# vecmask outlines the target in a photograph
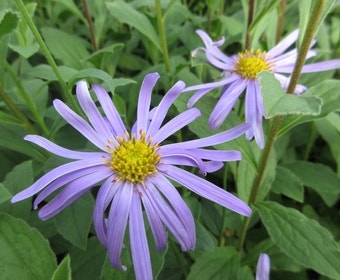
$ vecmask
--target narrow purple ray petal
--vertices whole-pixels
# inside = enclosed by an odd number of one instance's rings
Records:
[[[93,214],[93,222],[96,233],[99,240],[106,248],[107,246],[107,227],[105,213],[106,208],[108,207],[117,191],[121,188],[123,183],[119,182],[113,183],[114,176],[109,176],[99,189],[96,200],[96,202]]]
[[[256,99],[257,108],[259,113],[260,116],[261,114],[261,117],[265,115],[265,111],[264,107],[263,98],[261,91],[260,86],[257,80],[254,84],[255,93]]]
[[[288,68],[289,66],[294,67],[297,57],[297,49],[293,49],[292,51],[286,53],[279,56],[275,58],[275,65],[272,70],[275,72],[280,72],[280,70],[278,70],[282,67],[286,67]],[[316,51],[312,50],[307,51],[306,60],[317,55]]]
[[[69,183],[74,180],[89,174],[92,174],[96,172],[101,172],[99,171],[103,170],[103,166],[93,166],[95,167],[90,167],[75,171],[67,174],[55,180],[51,183],[45,188],[41,191],[34,201],[34,209],[37,209],[38,205],[47,197],[55,191],[61,187]]]
[[[219,99],[210,115],[208,120],[209,124],[212,129],[216,129],[220,127],[232,109],[239,97],[243,92],[247,85],[248,81],[249,80],[243,79],[238,80],[240,81],[236,81],[231,84],[230,85]]]
[[[196,241],[195,223],[191,211],[182,198],[174,186],[162,175],[159,173],[154,177],[150,177],[150,180],[167,199],[169,201],[172,208],[174,210],[185,227],[188,234],[194,245]]]
[[[150,180],[146,180],[145,185],[145,189],[143,186],[141,189],[142,194],[141,197],[149,222],[151,230],[153,234],[154,240],[155,238],[156,249],[159,253],[161,251],[165,248],[167,241],[167,236],[164,225],[163,224],[161,220],[158,212],[152,204],[148,196],[147,195],[143,195],[144,192],[148,191],[148,185],[153,184]]]
[[[178,96],[180,95],[185,86],[185,82],[179,81],[167,92],[155,110],[152,117],[147,133],[148,136],[153,136],[155,133],[160,127],[170,107]]]
[[[244,133],[250,128],[250,124],[242,124],[223,132],[210,136],[199,139],[177,143],[165,145],[162,147],[185,149],[190,149],[204,147],[208,146],[212,146],[230,141],[240,136]]]
[[[250,207],[240,199],[206,180],[203,179],[189,172],[174,166],[167,166],[167,168],[163,175],[181,184],[197,194],[208,199],[225,207],[235,212],[245,216],[250,216],[252,211]]]
[[[197,30],[196,31],[196,32],[200,37],[205,45],[205,46],[209,46],[213,44],[213,42],[209,35],[203,30],[199,29]],[[224,38],[222,38],[223,42],[222,45],[224,42]]]
[[[314,63],[306,65],[304,65],[302,69],[302,73],[310,73],[324,71],[336,69],[339,69],[340,67],[340,59],[333,59],[335,60],[331,60],[320,62]]]
[[[106,122],[98,110],[90,95],[87,85],[86,81],[81,81],[77,83],[76,92],[79,103],[82,109],[86,115],[96,132],[106,139],[112,139],[112,134]]]
[[[55,108],[60,115],[71,125],[92,143],[102,150],[105,151],[105,147],[107,144],[108,139],[107,139],[103,137],[99,134],[83,119],[78,115],[72,111],[69,107],[59,100],[54,100],[53,103]]]
[[[187,107],[190,108],[192,108],[195,103],[202,97],[213,89],[209,87],[210,88],[200,90],[198,91],[194,94],[193,94],[187,103]]]
[[[116,136],[124,136],[126,132],[126,129],[121,117],[113,103],[109,95],[104,88],[99,85],[93,85],[92,88],[96,94],[102,108],[109,121]]]
[[[196,119],[201,115],[200,111],[196,108],[192,108],[183,112],[172,119],[168,122],[153,135],[153,142],[156,143],[160,143],[167,138],[182,128]]]
[[[285,38],[269,51],[267,53],[268,56],[272,58],[274,58],[278,55],[282,53],[292,45],[298,38],[299,34],[299,30],[297,29],[296,29],[285,37]]]
[[[40,191],[46,186],[55,180],[65,175],[75,171],[81,170],[85,168],[92,167],[100,165],[104,165],[103,160],[99,158],[100,159],[89,159],[72,162],[62,165],[52,170],[39,179],[29,187],[15,195],[11,201],[12,203],[20,201],[34,195]]]
[[[137,117],[137,133],[142,130],[142,131],[146,131],[147,130],[148,118],[148,114],[151,101],[151,96],[153,88],[155,84],[159,78],[160,77],[158,73],[153,73],[146,75],[142,83],[140,91],[138,100]]]
[[[232,150],[215,150],[199,149],[195,149],[193,152],[199,157],[210,160],[219,161],[224,161],[222,162],[229,161],[237,161],[242,159],[242,155],[241,152]]]
[[[223,70],[231,71],[234,67],[235,65],[235,61],[230,58],[225,56],[219,49],[213,46],[206,49],[206,57],[209,62],[214,66]]]
[[[169,206],[165,201],[163,197],[159,194],[158,190],[151,184],[150,184],[147,191],[142,194],[147,195],[150,201],[157,211],[161,219],[177,240],[180,244],[183,251],[186,251],[194,248],[194,241],[187,231],[185,226],[174,211]]]
[[[84,193],[95,185],[99,182],[111,175],[110,170],[106,169],[90,174],[89,174],[75,180],[70,183],[54,198],[45,205],[39,212],[39,216],[42,220],[46,220],[57,214],[72,203],[77,199]]]
[[[264,253],[260,254],[257,265],[256,274],[256,280],[269,280],[270,272],[270,260],[268,255]]]
[[[113,199],[108,219],[107,237],[107,245],[109,252],[109,258],[112,266],[118,269],[126,270],[126,266],[122,266],[120,257],[123,246],[124,246],[123,241],[126,228],[132,200],[133,192],[134,192],[132,183],[125,183],[125,185],[119,189]]]
[[[202,84],[187,87],[182,91],[185,92],[192,91],[196,90],[209,89],[211,90],[218,87],[223,86],[232,82],[238,79],[240,79],[240,76],[236,74],[232,74],[225,77],[221,80],[220,81]]]
[[[217,161],[207,161],[209,162],[205,162],[205,168],[207,173],[215,172],[223,167],[225,165],[221,162]]]
[[[136,276],[136,279],[150,280],[154,279],[153,278],[150,255],[148,245],[145,229],[144,225],[143,216],[139,194],[136,192],[134,192],[132,198],[131,207],[129,217],[129,222],[130,242],[132,254],[132,258],[135,272]]]
[[[24,139],[33,143],[56,155],[66,158],[75,159],[83,159],[100,158],[104,158],[108,155],[107,153],[97,152],[85,152],[75,151],[67,149],[55,144],[47,139],[38,135],[28,135],[24,137]]]
[[[196,156],[194,152],[190,152],[189,150],[180,150],[178,149],[176,153],[166,155],[162,155],[161,163],[164,164],[171,164],[180,165],[191,166],[199,168],[200,172],[200,173],[205,175],[207,172],[206,167],[205,169],[205,164],[200,158]]]
[[[254,131],[256,124],[256,115],[258,114],[256,101],[256,97],[255,86],[253,81],[252,81],[248,83],[246,94],[245,105],[245,117],[246,123],[250,124],[252,128],[246,132],[246,136],[249,141],[254,135]]]

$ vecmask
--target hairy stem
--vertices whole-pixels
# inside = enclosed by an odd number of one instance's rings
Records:
[[[168,73],[170,73],[171,69],[168,51],[167,41],[165,32],[164,21],[162,14],[161,3],[160,5],[160,0],[155,0],[156,11],[158,28],[160,37],[161,39],[161,45],[163,53],[163,58],[165,65],[167,74]]]
[[[284,13],[286,4],[286,0],[281,0],[280,2],[280,6],[278,22],[277,26],[275,42],[278,43],[281,39],[281,37],[283,29]]]

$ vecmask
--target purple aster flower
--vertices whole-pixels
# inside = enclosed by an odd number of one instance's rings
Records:
[[[157,107],[150,111],[151,92],[159,76],[156,72],[146,76],[142,84],[139,96],[136,121],[129,134],[109,95],[99,84],[91,86],[106,116],[100,113],[91,97],[86,83],[82,81],[77,84],[76,92],[79,103],[88,119],[89,123],[74,112],[60,100],[54,100],[54,107],[63,118],[100,150],[95,152],[72,151],[59,146],[40,136],[30,134],[24,138],[57,155],[74,160],[50,171],[30,186],[13,197],[11,202],[16,202],[38,194],[34,202],[34,208],[52,193],[63,187],[58,194],[40,209],[39,217],[45,220],[57,214],[91,188],[101,184],[97,195],[93,218],[96,232],[99,240],[108,250],[109,259],[114,267],[125,270],[120,257],[127,223],[129,227],[132,258],[137,279],[151,279],[152,275],[150,258],[143,218],[142,207],[145,210],[156,245],[157,250],[163,250],[167,242],[166,227],[180,243],[183,251],[193,249],[195,245],[195,226],[192,214],[171,181],[177,182],[195,193],[242,215],[248,216],[252,213],[248,205],[233,195],[204,179],[176,166],[180,165],[199,168],[202,174],[215,171],[222,167],[224,161],[233,161],[242,159],[239,151],[232,151],[205,149],[205,147],[219,144],[240,136],[248,130],[250,125],[244,124],[224,132],[204,138],[184,142],[160,145],[167,138],[200,116],[199,110],[195,108],[188,109],[164,124],[163,123],[169,108],[186,86],[182,81],[177,82],[165,95]]]
[[[256,280],[269,280],[270,270],[270,259],[268,255],[264,253],[260,254],[257,265],[256,274]]]
[[[193,51],[193,57],[200,50],[204,51],[208,62],[214,66],[222,70],[222,80],[215,82],[187,87],[184,91],[189,91],[198,90],[188,101],[188,106],[191,107],[204,95],[215,88],[222,87],[221,95],[212,112],[209,119],[209,124],[212,129],[218,128],[224,121],[243,91],[246,90],[245,103],[245,118],[247,123],[251,124],[251,128],[247,131],[246,136],[248,140],[254,137],[257,144],[260,148],[264,148],[264,138],[262,124],[262,119],[265,114],[262,96],[257,76],[262,71],[271,71],[279,81],[283,88],[287,89],[290,78],[278,73],[284,73],[291,74],[295,64],[298,52],[296,48],[289,51],[285,52],[298,38],[299,31],[295,30],[273,48],[267,52],[259,50],[255,51],[246,51],[230,57],[226,55],[218,48],[224,44],[224,38],[214,43],[205,31],[201,30],[196,30],[197,34],[202,38],[206,48],[200,47]],[[302,73],[307,73],[316,72],[340,68],[340,60],[336,59],[307,65],[302,68]],[[295,94],[300,94],[306,90],[305,86],[299,85],[295,89]],[[315,50],[309,50],[307,54],[307,59],[316,55]]]

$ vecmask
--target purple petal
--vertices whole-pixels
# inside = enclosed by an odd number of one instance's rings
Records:
[[[57,214],[72,203],[77,199],[84,193],[95,185],[99,182],[111,175],[111,171],[105,167],[103,170],[98,172],[89,174],[74,180],[70,183],[54,198],[45,205],[39,212],[39,216],[42,220],[46,220]]]
[[[240,81],[235,81],[235,82],[229,85],[229,86],[218,101],[215,106],[209,118],[209,124],[212,129],[216,129],[220,127],[232,109],[237,100],[244,90],[247,85],[248,81],[249,80],[243,79],[238,80]]]
[[[143,192],[143,196],[147,196],[149,200],[152,204],[156,211],[158,212],[161,219],[181,245],[181,250],[186,251],[194,248],[195,242],[192,235],[191,237],[185,226],[174,211],[171,209],[164,199],[159,193],[157,189],[152,185],[154,184],[149,184],[147,189]]]
[[[109,176],[99,189],[97,196],[96,201],[95,207],[93,215],[93,222],[99,241],[107,248],[107,228],[106,219],[104,215],[107,207],[108,207],[117,191],[123,186],[124,182],[113,182],[115,176]]]
[[[136,279],[143,279],[148,280],[153,278],[150,256],[147,240],[144,224],[142,211],[139,194],[136,192],[134,192],[132,198],[129,220],[130,243],[131,247],[133,264],[135,272]]]
[[[192,108],[183,112],[172,119],[167,123],[153,135],[153,142],[156,143],[160,143],[167,138],[182,128],[196,119],[201,115],[200,111],[196,108]]]
[[[84,159],[99,158],[103,158],[108,155],[107,153],[97,152],[83,152],[75,151],[67,149],[55,144],[47,139],[38,135],[28,135],[24,137],[24,139],[33,143],[56,155],[66,158],[75,159]]]
[[[256,98],[255,83],[256,82],[252,81],[248,83],[247,87],[245,103],[245,117],[246,123],[247,123],[251,125],[251,129],[250,129],[246,132],[246,136],[248,140],[252,139],[254,135],[254,130],[256,125],[257,117],[257,109]]]
[[[299,30],[297,29],[296,29],[288,35],[280,42],[274,47],[269,51],[267,52],[267,56],[271,58],[273,58],[281,54],[293,44],[298,38],[299,34]]]
[[[67,122],[71,125],[85,137],[91,142],[99,148],[104,151],[106,151],[105,148],[109,139],[104,138],[99,134],[83,119],[78,115],[72,111],[69,107],[59,100],[54,100],[53,102],[54,106],[57,111],[65,120]]]
[[[153,88],[155,84],[159,78],[160,77],[158,73],[152,73],[147,75],[146,75],[142,83],[140,91],[138,100],[137,117],[137,134],[141,131],[145,131],[147,130],[148,118],[148,114],[151,101],[151,96]]]
[[[123,246],[124,246],[123,241],[125,233],[127,222],[128,217],[130,210],[132,198],[134,191],[132,183],[124,183],[126,184],[119,189],[113,199],[111,207],[109,214],[108,220],[107,237],[108,235],[107,243],[109,258],[112,266],[118,269],[126,270],[126,266],[122,266],[120,257]]]
[[[161,152],[162,147],[173,148],[186,149],[190,149],[216,145],[227,142],[236,138],[240,136],[244,133],[250,128],[250,124],[242,124],[226,131],[210,136],[194,140],[171,144],[161,146],[160,150]]]
[[[34,201],[34,209],[37,209],[38,205],[47,197],[55,191],[61,187],[69,183],[74,180],[84,176],[98,172],[102,171],[103,170],[103,166],[93,166],[95,167],[90,167],[75,171],[67,174],[55,180],[47,186],[46,187],[46,188],[41,191]]]
[[[148,129],[147,134],[149,136],[153,136],[160,127],[170,107],[178,96],[180,95],[185,86],[185,82],[179,81],[166,93],[157,107],[153,114],[151,122]]]
[[[307,65],[304,65],[302,69],[302,73],[310,73],[324,71],[336,69],[339,69],[340,67],[340,59],[333,59],[335,60],[331,60],[320,62]]]
[[[260,254],[257,265],[256,274],[256,280],[269,280],[270,272],[270,260],[268,255],[264,253]]]
[[[151,182],[156,186],[167,199],[179,218],[182,222],[185,227],[189,237],[191,237],[193,244],[195,244],[196,240],[195,225],[193,217],[191,212],[189,208],[185,203],[180,195],[176,189],[164,176],[159,173],[154,177],[150,177]]]
[[[104,165],[103,159],[99,158],[97,159],[78,160],[80,161],[71,162],[60,166],[52,170],[39,179],[29,187],[15,195],[11,201],[12,203],[20,201],[34,195],[40,191],[53,181],[65,175],[85,168],[97,166]]]
[[[103,110],[109,121],[115,134],[118,136],[124,136],[126,132],[126,129],[124,124],[121,118],[119,113],[113,103],[108,93],[99,85],[93,85],[92,88],[96,94],[99,101]]]
[[[189,189],[199,195],[223,206],[235,212],[245,216],[250,216],[252,211],[250,207],[240,199],[206,180],[203,179],[189,172],[174,166],[169,165],[163,174],[173,180],[181,184]]]
[[[108,127],[107,123],[99,112],[97,108],[90,95],[87,85],[85,81],[81,81],[77,83],[76,92],[79,103],[82,109],[86,115],[92,125],[92,126],[97,132],[99,134],[106,139],[112,139],[112,134],[109,127]]]
[[[231,161],[237,161],[242,159],[242,155],[239,151],[229,150],[228,151],[224,150],[216,150],[198,149],[194,149],[193,151],[198,157],[210,160],[219,161],[224,161],[222,162]]]

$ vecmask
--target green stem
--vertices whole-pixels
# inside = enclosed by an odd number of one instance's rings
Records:
[[[277,27],[276,34],[275,42],[278,43],[281,39],[282,32],[283,28],[284,14],[286,4],[286,0],[281,0],[280,3],[280,9]]]
[[[248,50],[250,49],[251,45],[251,36],[249,32],[249,28],[251,25],[253,20],[255,5],[255,0],[249,0],[248,20],[247,25],[247,31],[246,36],[245,49]]]
[[[98,49],[98,48],[95,37],[94,31],[93,24],[89,10],[87,0],[82,0],[82,2],[84,9],[85,16],[87,21],[90,35],[91,43],[94,51],[97,51]]]
[[[67,85],[63,79],[60,73],[56,63],[41,36],[39,32],[27,10],[22,0],[15,0],[16,3],[23,18],[29,27],[34,36],[38,43],[47,61],[51,67],[55,74],[62,88],[62,93],[63,99],[75,108],[78,108]]]
[[[296,63],[292,74],[290,83],[287,90],[287,93],[294,93],[294,90],[298,82],[305,59],[314,35],[317,28],[317,24],[322,13],[323,8],[326,0],[317,0],[316,2],[308,23],[305,35],[302,41],[301,48],[298,54]],[[254,181],[251,194],[249,200],[249,204],[252,208],[256,200],[262,180],[263,179],[270,153],[273,147],[281,125],[283,120],[283,116],[279,116],[274,119],[271,128],[268,138],[261,157],[258,170],[258,174]],[[240,236],[238,248],[239,251],[242,251],[244,244],[248,226],[249,225],[250,217],[245,217],[243,221],[242,227],[240,232]]]
[[[34,119],[39,126],[43,132],[45,136],[51,135],[49,130],[44,122],[43,118],[38,111],[35,104],[32,100],[30,96],[25,89],[22,84],[20,80],[18,79],[16,74],[10,65],[6,62],[5,67],[7,71],[13,80],[21,96],[30,110],[34,118]]]
[[[21,121],[30,133],[35,134],[39,134],[35,127],[32,124],[29,120],[24,114],[16,105],[5,91],[1,85],[0,86],[0,97],[5,103],[11,112]]]
[[[165,31],[164,22],[163,18],[162,13],[161,7],[160,0],[155,0],[156,11],[157,17],[157,21],[159,33],[161,40],[161,45],[163,53],[163,57],[167,73],[170,73],[171,69],[168,51],[167,42]]]

